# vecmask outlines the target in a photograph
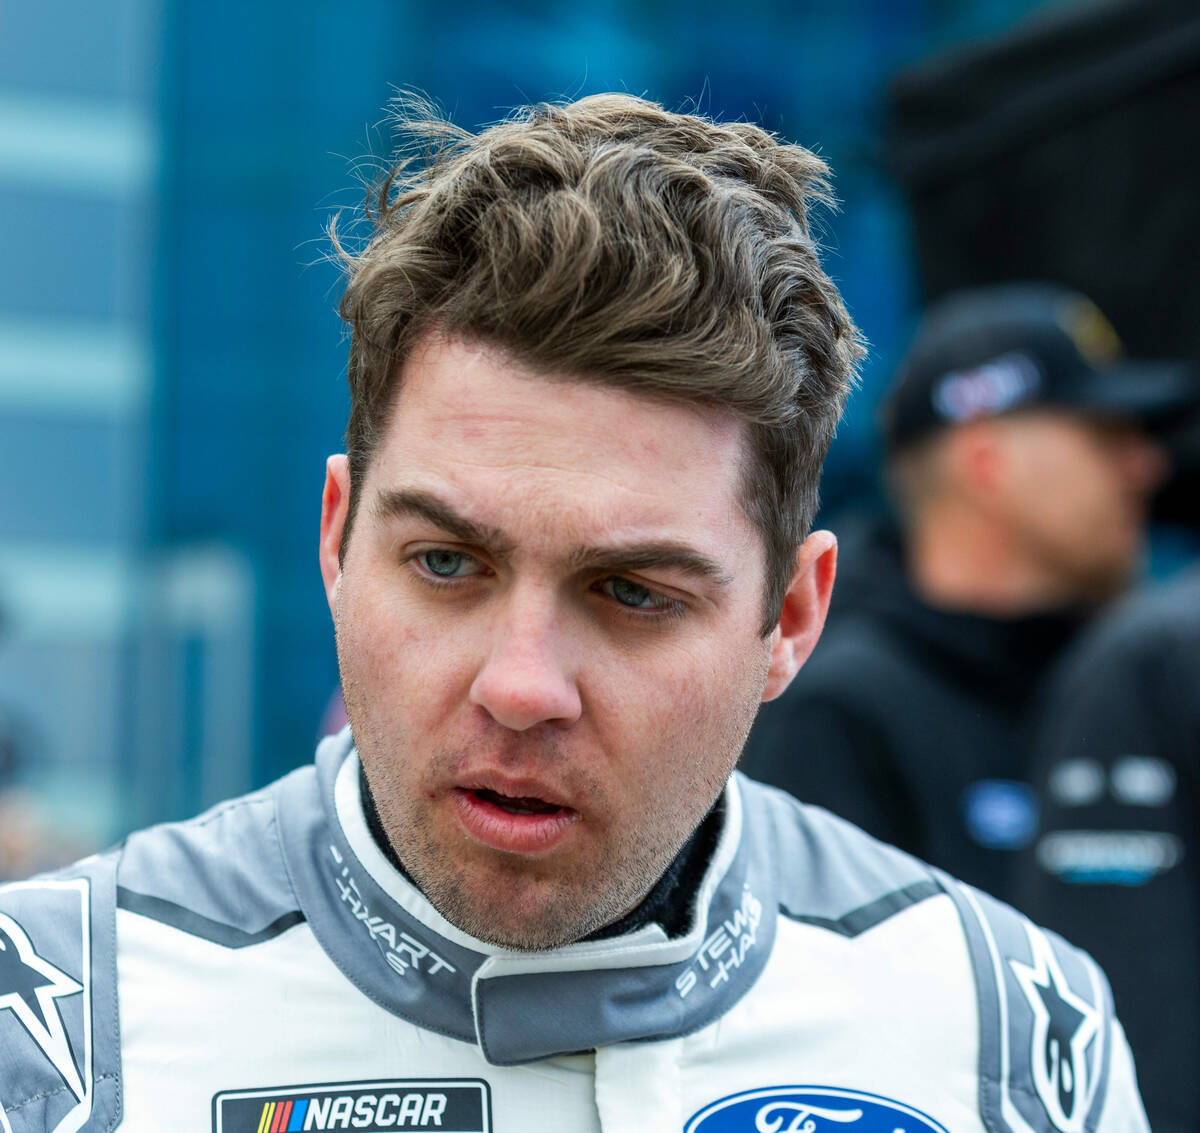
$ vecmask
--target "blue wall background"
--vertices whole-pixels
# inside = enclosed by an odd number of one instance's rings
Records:
[[[6,256],[0,279],[0,475],[15,488],[0,501],[0,694],[27,753],[25,779],[84,839],[104,840],[148,819],[178,816],[306,761],[337,674],[315,556],[324,456],[338,450],[346,413],[345,346],[335,309],[340,287],[321,234],[331,210],[358,204],[353,161],[389,148],[382,110],[394,84],[427,91],[462,125],[483,125],[524,101],[621,89],[721,117],[746,117],[819,150],[833,165],[844,210],[828,222],[829,265],[872,344],[872,357],[828,465],[824,497],[831,508],[874,492],[873,405],[914,321],[916,288],[903,206],[881,163],[885,82],[898,67],[931,51],[1007,29],[1038,0],[843,0],[842,4],[600,1],[586,6],[410,0],[206,0],[48,0],[7,9],[0,31],[0,201]]]

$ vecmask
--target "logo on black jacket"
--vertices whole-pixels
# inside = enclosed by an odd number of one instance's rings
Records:
[[[1097,1059],[1088,1057],[1089,1048],[1097,1039],[1101,1014],[1093,1005],[1073,992],[1046,936],[1030,927],[1027,932],[1031,950],[1031,964],[1012,959],[1008,962],[1033,1013],[1031,1056],[1032,1082],[1049,1118],[1062,1133],[1081,1133],[1097,1086]]]
[[[83,992],[83,985],[39,954],[23,927],[10,916],[0,913],[0,1012],[10,1012],[53,1066],[77,1099],[84,1100],[85,1089],[69,1043],[57,1000]]]
[[[441,1079],[437,1080],[389,1080],[283,1087],[218,1093],[213,1100],[213,1133],[328,1133],[345,1130],[349,1133],[397,1133],[415,1130],[436,1130],[440,1133],[491,1133],[491,1111],[488,1084],[483,1080]]]

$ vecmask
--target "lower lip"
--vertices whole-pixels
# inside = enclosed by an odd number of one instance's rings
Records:
[[[544,852],[557,846],[567,835],[579,816],[577,812],[565,808],[552,813],[514,814],[466,789],[454,789],[453,795],[461,822],[469,835],[476,841],[495,850],[517,854],[532,854]]]

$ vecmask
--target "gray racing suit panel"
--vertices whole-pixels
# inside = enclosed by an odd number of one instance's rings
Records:
[[[1093,1131],[1099,1124],[1106,1097],[1114,1032],[1117,1028],[1109,986],[1101,970],[1088,955],[988,895],[947,877],[944,882],[960,913],[976,973],[980,1015],[982,1115],[989,1129],[999,1133],[1057,1133],[1064,1130]]]
[[[221,805],[185,823],[159,825],[129,836],[120,860],[118,906],[229,947],[244,946],[283,930],[302,920],[281,853],[275,811],[276,786]]]
[[[115,853],[90,858],[61,873],[0,887],[0,1128],[6,1133],[76,1133],[107,1133],[119,1123],[122,1108],[115,944],[114,893]]]

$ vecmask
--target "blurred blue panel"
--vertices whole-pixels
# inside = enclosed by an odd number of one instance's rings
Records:
[[[0,177],[5,183],[44,190],[56,195],[131,195],[145,191],[151,180],[157,160],[155,131],[148,116],[139,109],[113,99],[49,96],[0,87]]]
[[[96,320],[118,319],[124,316],[132,298],[122,284],[136,250],[125,237],[133,230],[134,210],[132,204],[109,199],[20,189],[0,184],[0,216],[4,216],[4,265],[0,275],[0,310],[7,315],[56,315]]]
[[[4,5],[0,38],[0,75],[5,85],[50,93],[116,96],[139,98],[149,95],[154,78],[141,48],[150,46],[155,38],[160,0],[38,0]]]
[[[76,542],[119,543],[132,537],[134,517],[130,496],[129,427],[105,418],[46,416],[0,413],[0,482],[19,487],[0,498],[0,538]]]
[[[283,288],[297,270],[292,246],[280,232],[282,217],[251,202],[224,195],[187,202],[187,222],[178,233],[178,255],[188,269],[186,284],[198,301],[195,307],[180,313],[178,348],[185,361],[192,351],[218,336],[237,342],[250,333],[259,339],[259,351],[270,341],[270,327],[279,318]],[[269,381],[268,374],[249,381]]]

